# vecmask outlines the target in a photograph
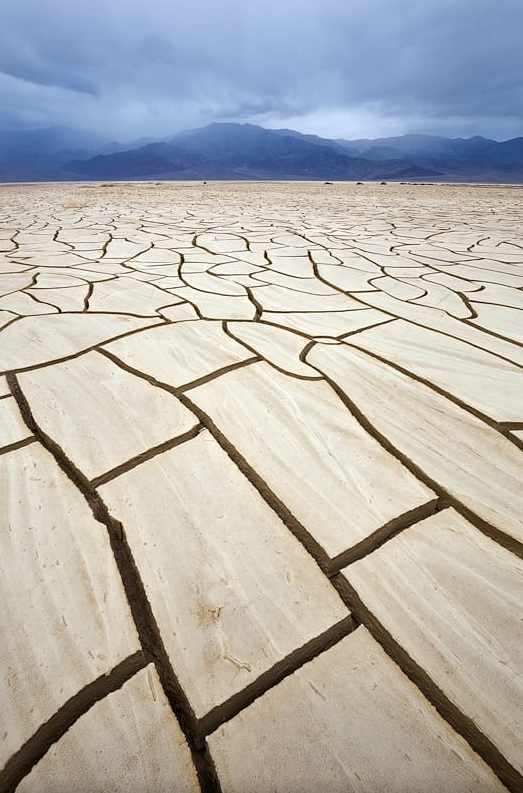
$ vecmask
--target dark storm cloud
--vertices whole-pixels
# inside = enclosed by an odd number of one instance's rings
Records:
[[[416,130],[466,134],[478,131],[498,137],[517,135],[523,128],[523,60],[519,41],[523,27],[523,4],[518,0],[502,0],[495,4],[481,0],[311,0],[267,0],[257,3],[236,0],[176,2],[161,0],[137,3],[133,0],[53,0],[47,5],[38,0],[4,0],[1,13],[0,86],[3,126],[67,123],[106,132],[121,138],[141,134],[164,134],[185,126],[223,119],[253,120],[273,126],[290,122],[298,127],[333,135],[382,134]]]

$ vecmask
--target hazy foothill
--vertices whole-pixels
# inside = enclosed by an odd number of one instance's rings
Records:
[[[467,139],[411,134],[388,138],[350,140],[325,138],[288,129],[266,129],[257,125],[230,123],[212,123],[206,127],[178,132],[164,140],[142,140],[125,144],[101,139],[98,135],[65,128],[0,133],[0,178],[4,181],[69,181],[77,179],[116,180],[159,179],[165,180],[216,179],[270,180],[279,179],[395,180],[502,183],[521,183],[523,179],[523,137],[501,142],[479,136]]]

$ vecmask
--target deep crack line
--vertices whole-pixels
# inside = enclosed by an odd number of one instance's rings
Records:
[[[441,690],[428,674],[393,637],[363,602],[357,592],[343,575],[339,574],[333,581],[345,603],[358,621],[367,628],[373,637],[423,695],[435,708],[445,721],[462,737],[493,771],[505,786],[513,793],[521,793],[523,789],[523,777],[509,762],[495,745],[476,725],[473,719],[462,712]]]
[[[91,480],[91,487],[96,489],[106,484],[122,474],[127,472],[147,461],[192,439],[203,429],[203,425],[198,423],[186,432],[169,439],[127,460],[115,467]]]
[[[320,635],[315,637],[279,661],[240,691],[232,695],[229,699],[215,707],[199,720],[199,725],[203,734],[208,735],[233,718],[250,705],[257,699],[265,694],[303,666],[329,649],[355,630],[359,624],[350,614],[330,627]]]
[[[154,662],[162,685],[172,710],[179,723],[189,747],[203,793],[220,793],[221,789],[209,752],[199,736],[195,714],[174,672],[162,638],[122,524],[111,516],[101,497],[84,475],[67,457],[63,451],[39,426],[34,418],[28,402],[20,387],[16,375],[8,372],[6,379],[26,424],[33,434],[53,457],[60,468],[83,495],[96,520],[106,526],[111,546],[143,651],[148,662]]]
[[[464,504],[458,497],[454,496],[434,479],[426,474],[424,470],[408,456],[400,451],[366,416],[356,404],[338,384],[318,367],[307,361],[307,354],[316,342],[313,342],[305,348],[303,358],[306,362],[323,375],[325,380],[338,396],[349,411],[370,436],[379,442],[381,446],[399,461],[421,482],[437,494],[440,509],[450,505],[469,522],[486,535],[510,552],[523,559],[523,543],[482,518],[475,512]]]
[[[50,719],[40,726],[37,730],[19,750],[12,755],[0,773],[0,793],[13,793],[21,781],[44,756],[51,746],[61,739],[79,718],[88,712],[92,706],[110,694],[120,689],[126,682],[147,665],[148,661],[142,652],[138,651],[121,662],[108,673],[101,675],[68,700]]]

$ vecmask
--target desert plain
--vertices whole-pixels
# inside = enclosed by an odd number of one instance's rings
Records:
[[[212,182],[170,183],[0,185],[0,506],[1,566],[0,789],[3,793],[217,792],[232,793],[494,793],[523,791],[523,188],[478,186]]]

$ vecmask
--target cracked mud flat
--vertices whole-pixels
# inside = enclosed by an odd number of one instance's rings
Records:
[[[335,184],[136,184],[0,186],[0,498],[1,566],[0,790],[28,793],[215,791],[238,793],[348,791],[375,793],[475,793],[523,790],[523,236],[520,188]]]

